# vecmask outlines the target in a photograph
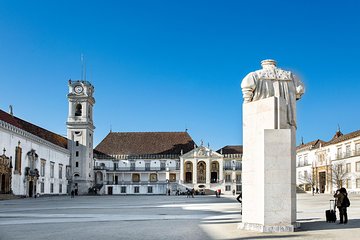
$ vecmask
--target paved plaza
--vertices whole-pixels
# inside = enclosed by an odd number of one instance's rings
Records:
[[[0,201],[0,240],[25,239],[49,240],[73,239],[173,239],[288,239],[360,239],[360,195],[350,195],[351,206],[348,210],[349,220],[348,225],[329,223],[325,223],[324,212],[328,207],[330,195],[324,195],[298,194],[298,211],[297,218],[301,225],[301,229],[293,233],[262,233],[241,231],[236,228],[241,220],[239,204],[233,196],[218,198],[214,196],[195,196],[195,198],[186,198],[186,196],[80,196],[73,199],[69,197],[49,197],[8,200]]]

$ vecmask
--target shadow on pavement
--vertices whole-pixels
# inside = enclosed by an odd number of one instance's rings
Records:
[[[323,220],[323,221],[304,222],[300,222],[300,229],[298,230],[299,232],[304,231],[316,231],[321,230],[340,229],[345,229],[360,228],[360,219],[349,219],[349,222],[346,224],[339,224],[339,223],[338,219],[336,223],[329,223]]]
[[[249,236],[237,238],[235,239],[280,239],[297,238],[301,237],[304,235],[296,234],[287,234],[285,235],[273,235],[253,236]]]

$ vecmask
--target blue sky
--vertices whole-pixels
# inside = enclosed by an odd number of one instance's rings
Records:
[[[0,1],[0,109],[7,111],[10,104],[14,105],[14,115],[62,135],[66,134],[68,79],[78,80],[81,76],[80,54],[85,54],[87,69],[87,78],[95,87],[96,104],[94,109],[95,133],[95,145],[107,135],[111,127],[113,131],[183,131],[187,128],[195,141],[199,144],[201,140],[215,149],[228,145],[242,144],[242,98],[240,82],[248,72],[259,69],[261,60],[271,58],[277,60],[279,67],[299,73],[306,86],[306,93],[298,103],[298,122],[297,143],[303,137],[305,142],[317,139],[329,140],[340,125],[342,131],[346,133],[360,129],[359,123],[360,57],[360,2],[354,1],[141,1]]]

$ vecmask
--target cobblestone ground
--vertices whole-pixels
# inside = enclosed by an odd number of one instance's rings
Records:
[[[193,198],[186,198],[186,196],[81,196],[73,199],[69,197],[46,197],[34,199],[17,199],[0,201],[0,240],[21,239],[54,240],[67,239],[65,240],[77,239],[173,239],[287,239],[360,239],[360,195],[350,195],[351,206],[348,210],[349,220],[348,225],[329,223],[325,222],[325,211],[328,207],[331,196],[322,194],[313,196],[309,194],[298,194],[298,220],[301,224],[301,229],[293,233],[269,234],[243,231],[236,229],[241,219],[239,204],[233,196],[218,198],[214,196],[197,196]]]

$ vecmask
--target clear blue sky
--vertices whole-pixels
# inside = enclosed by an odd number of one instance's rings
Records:
[[[239,86],[242,79],[248,72],[259,69],[261,60],[269,58],[277,60],[279,67],[299,72],[308,91],[298,103],[298,144],[303,136],[305,142],[317,139],[329,140],[335,132],[339,123],[344,134],[360,129],[359,93],[360,87],[360,1],[191,1],[14,1],[2,0],[0,4],[0,79],[1,83],[0,108],[6,111],[11,103],[14,107],[14,115],[65,136],[66,131],[68,79],[78,80],[81,74],[80,54],[84,53],[87,65],[87,78],[95,87],[96,104],[94,109],[95,133],[95,144],[99,143],[109,131],[111,125],[113,131],[184,131],[187,127],[191,136],[199,144],[202,139],[215,150],[226,145],[242,144],[242,94]]]

